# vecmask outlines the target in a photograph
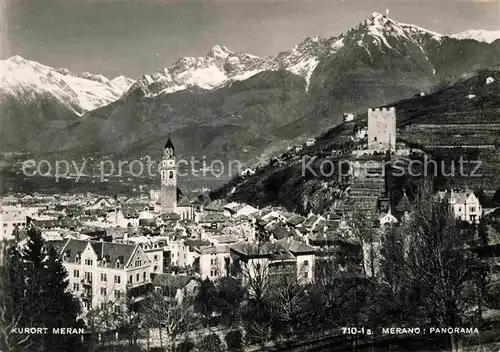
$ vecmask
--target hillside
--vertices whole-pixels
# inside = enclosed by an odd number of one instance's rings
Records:
[[[445,165],[445,174],[449,171],[451,160],[459,161],[461,156],[466,161],[481,160],[482,164],[477,173],[483,177],[463,176],[458,173],[453,177],[449,177],[439,172],[433,179],[435,188],[467,185],[471,188],[482,188],[489,196],[500,187],[500,152],[498,146],[500,139],[500,70],[482,70],[472,75],[464,76],[461,80],[432,94],[401,100],[386,106],[395,106],[397,113],[398,146],[409,148],[419,148],[439,162],[443,161]],[[337,166],[343,160],[359,160],[352,155],[352,151],[365,147],[366,140],[351,141],[353,130],[367,125],[367,114],[363,113],[356,116],[354,121],[343,123],[329,130],[318,137],[315,145],[298,152],[292,150],[285,152],[279,156],[284,165],[272,160],[267,166],[258,169],[254,176],[237,177],[220,189],[212,193],[213,198],[226,198],[232,201],[244,201],[257,206],[264,206],[270,204],[284,206],[291,210],[302,212],[328,210],[333,206],[340,207],[347,188],[362,195],[357,200],[364,198],[373,203],[383,190],[384,179],[374,174],[367,184],[356,186],[335,174],[328,177],[316,176],[308,171],[303,174],[304,165],[308,165],[310,158],[316,158],[311,167],[318,175],[321,165],[330,160]],[[419,178],[405,177],[391,179],[394,190],[393,198],[398,198],[402,188],[412,189]],[[385,155],[367,157],[365,161],[383,162]],[[470,175],[475,165],[464,166],[464,174]],[[495,80],[492,84],[486,84],[486,78],[492,76]],[[469,99],[468,94],[474,94],[474,98]],[[343,154],[337,156],[337,151]]]

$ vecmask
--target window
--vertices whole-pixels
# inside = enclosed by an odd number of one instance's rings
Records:
[[[75,257],[75,262],[78,263],[80,263],[80,257],[77,253]]]
[[[115,275],[114,278],[114,283],[119,284],[121,283],[121,276],[117,275]]]
[[[143,281],[146,281],[146,272],[144,272],[143,275]]]
[[[75,278],[79,278],[79,270],[74,270],[74,276]]]
[[[90,282],[92,282],[92,273],[86,272],[85,273],[85,279]]]
[[[115,305],[114,308],[115,313],[119,314],[121,313],[121,309],[119,305]]]
[[[132,283],[133,281],[133,275],[130,275],[129,279],[129,283]]]
[[[116,263],[116,268],[120,268],[121,264],[119,260],[117,260]]]
[[[79,291],[79,284],[78,283],[74,283],[73,286],[73,290],[75,291]]]
[[[309,277],[308,273],[309,274],[307,271],[303,273],[303,275],[304,279],[308,279]]]
[[[85,259],[85,265],[92,266],[93,264],[93,263],[92,259]]]
[[[215,271],[214,270],[210,270],[210,275],[211,277],[215,276]]]
[[[155,261],[158,260],[158,256],[156,255],[154,255],[154,259]]]
[[[303,262],[304,267],[305,266],[308,266],[309,264],[307,260]]]
[[[121,294],[120,290],[114,290],[114,297],[117,299],[119,299]]]
[[[101,280],[102,282],[106,282],[107,280],[107,275],[105,273],[101,273]]]
[[[171,257],[174,258],[174,253],[173,254],[172,252]]]
[[[210,260],[210,264],[213,265],[214,265],[214,260],[212,257]]]
[[[140,280],[140,275],[138,274],[136,274],[136,282],[139,282]]]
[[[105,287],[101,287],[100,290],[101,295],[104,296],[106,295],[106,288]]]
[[[474,207],[470,207],[470,212],[475,212],[476,210],[476,208]]]

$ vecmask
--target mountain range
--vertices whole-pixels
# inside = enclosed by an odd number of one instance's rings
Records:
[[[203,57],[184,57],[169,67],[152,74],[145,75],[136,81],[122,76],[111,80],[100,75],[72,73],[64,69],[55,69],[16,56],[1,62],[2,77],[0,99],[2,121],[1,138],[3,151],[58,152],[81,156],[100,152],[117,157],[135,158],[148,154],[157,158],[169,132],[181,156],[204,156],[220,159],[236,159],[252,163],[257,155],[282,149],[293,140],[300,140],[339,123],[343,112],[359,112],[370,106],[377,106],[408,97],[422,91],[427,92],[455,81],[468,72],[499,65],[500,40],[493,40],[494,34],[484,31],[470,31],[449,37],[414,25],[401,23],[376,12],[356,26],[337,36],[307,38],[290,50],[263,58],[244,53],[236,53],[223,46],[215,46]]]

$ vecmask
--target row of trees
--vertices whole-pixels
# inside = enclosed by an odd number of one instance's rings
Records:
[[[82,346],[80,336],[74,335],[52,335],[52,328],[80,328],[84,326],[83,322],[78,318],[81,311],[80,303],[67,289],[68,283],[66,279],[67,273],[55,248],[51,247],[44,247],[41,235],[32,229],[28,231],[29,237],[26,248],[21,250],[14,246],[4,246],[5,261],[0,268],[0,344],[1,350],[10,351],[43,351],[52,352],[73,350],[78,352]],[[46,334],[25,334],[17,330],[25,328],[47,328]]]

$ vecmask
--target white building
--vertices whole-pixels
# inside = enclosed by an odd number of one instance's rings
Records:
[[[301,242],[290,239],[284,239],[273,243],[267,242],[259,244],[245,241],[241,241],[230,246],[231,261],[235,267],[240,268],[240,272],[243,285],[247,285],[252,280],[268,277],[270,275],[296,275],[298,282],[309,283],[314,280],[315,252],[314,248]]]
[[[451,212],[459,219],[471,223],[478,223],[482,215],[482,208],[478,198],[475,195],[473,191],[468,190],[464,192],[457,192],[452,190],[450,191],[447,190],[443,192],[438,192],[439,199],[447,203]]]
[[[486,84],[490,84],[494,82],[496,80],[492,77],[490,76],[486,78]]]
[[[314,138],[311,138],[307,139],[305,144],[307,147],[314,146],[316,143],[316,139]]]
[[[27,208],[19,206],[10,206],[2,205],[0,209],[0,239],[12,240],[14,238],[12,234],[15,227],[17,226],[20,228],[26,226],[26,217],[32,217],[37,214],[38,210],[35,208]]]
[[[124,244],[105,242],[98,242],[69,239],[61,250],[63,264],[69,274],[69,286],[73,293],[81,299],[85,310],[89,310],[98,307],[105,302],[122,302],[126,293],[130,294],[132,303],[142,300],[152,284],[150,276],[152,263],[139,245]]]
[[[347,122],[355,120],[354,119],[354,114],[352,113],[344,113],[343,116],[343,122]]]

